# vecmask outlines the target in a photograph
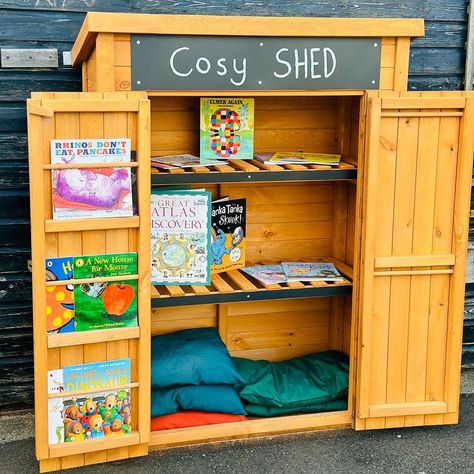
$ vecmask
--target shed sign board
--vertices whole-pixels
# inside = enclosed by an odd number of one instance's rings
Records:
[[[199,36],[171,35],[131,35],[132,90],[259,90],[304,89],[377,89],[379,85],[381,40],[372,38],[271,37]]]

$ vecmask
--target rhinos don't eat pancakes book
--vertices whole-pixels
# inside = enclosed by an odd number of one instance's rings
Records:
[[[74,168],[68,167],[60,169],[51,169],[53,217],[55,219],[104,218],[133,216],[132,179],[130,167],[94,168]],[[112,138],[110,139],[72,139],[50,140],[51,164],[56,165],[60,164],[67,165],[91,163],[109,163],[130,162],[130,138]]]
[[[214,159],[222,159],[226,160],[239,159],[253,159],[254,141],[254,99],[248,98],[200,98],[200,156],[201,160]]]
[[[56,396],[48,399],[48,434],[49,444],[84,441],[100,438],[126,435],[131,433],[131,401],[130,390],[127,386],[130,382],[130,358],[66,366],[61,369],[48,371],[47,378],[48,394]]]
[[[151,282],[156,285],[208,285],[210,281],[210,247],[211,193],[200,190],[169,190],[153,190],[151,197]]]

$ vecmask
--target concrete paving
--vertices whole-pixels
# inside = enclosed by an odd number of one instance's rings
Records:
[[[72,474],[112,473],[117,474],[134,473],[181,474],[195,472],[200,474],[265,473],[305,473],[338,474],[379,473],[452,474],[474,472],[474,457],[472,453],[472,441],[474,437],[474,371],[463,372],[460,421],[459,425],[412,428],[358,432],[347,429],[220,443],[156,451],[147,457],[87,467],[68,471]],[[28,474],[37,472],[37,463],[34,457],[34,443],[32,437],[32,413],[19,416],[0,417],[0,474]]]

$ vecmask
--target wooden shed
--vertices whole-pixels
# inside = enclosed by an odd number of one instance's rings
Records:
[[[32,221],[35,382],[36,427],[36,454],[44,471],[143,455],[148,449],[207,441],[344,426],[365,429],[457,423],[458,415],[463,313],[473,145],[473,95],[460,92],[407,92],[410,39],[424,35],[423,19],[357,19],[241,17],[229,24],[219,17],[89,13],[86,18],[73,49],[74,64],[82,66],[84,93],[35,93],[28,102]],[[349,409],[342,411],[247,420],[237,423],[153,432],[149,429],[149,367],[150,337],[182,328],[215,326],[232,355],[252,359],[279,360],[333,348],[350,356]],[[141,40],[135,35],[206,37],[300,39],[366,38],[381,52],[375,86],[334,88],[302,87],[220,89],[179,87],[138,90],[141,82],[134,77],[132,43]],[[248,233],[247,258],[249,262],[320,259],[334,263],[345,279],[333,285],[296,282],[272,287],[258,286],[238,270],[214,276],[209,287],[149,286],[149,196],[151,186],[182,184],[209,190],[213,196],[246,197],[248,205]],[[135,250],[139,257],[139,331],[111,330],[68,336],[46,334],[43,312],[45,294],[44,258],[76,254]],[[122,134],[130,138],[136,155],[139,203],[138,215],[127,219],[54,221],[51,210],[50,171],[57,166],[49,163],[49,139],[60,138],[105,138]],[[122,358],[132,359],[133,436],[85,443],[49,445],[43,429],[47,414],[46,372],[70,364]],[[186,171],[150,172],[150,156],[198,152],[199,98],[205,96],[253,97],[255,101],[255,152],[299,150],[342,154],[339,168],[298,165],[270,166],[251,160]]]

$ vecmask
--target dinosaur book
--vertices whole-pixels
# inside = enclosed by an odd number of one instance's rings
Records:
[[[66,366],[62,369],[48,371],[48,393],[53,396],[48,399],[48,425],[49,443],[75,442],[106,437],[113,437],[131,434],[131,418],[130,375],[130,358],[113,360],[76,365]]]
[[[254,146],[254,99],[248,98],[201,98],[200,105],[200,159],[252,159]]]
[[[211,211],[211,193],[199,190],[153,190],[151,197],[151,282],[156,285],[208,285],[210,281],[210,233]]]
[[[211,231],[212,235],[211,254],[211,274],[219,273],[243,267],[245,266],[246,230],[246,198],[229,200],[227,197],[213,202],[211,214]]]

